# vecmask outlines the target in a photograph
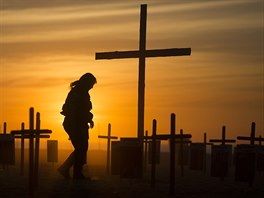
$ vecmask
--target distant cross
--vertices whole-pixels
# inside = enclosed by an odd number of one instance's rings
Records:
[[[219,142],[223,145],[225,145],[225,143],[235,143],[236,141],[237,140],[230,139],[226,139],[226,128],[224,125],[222,128],[222,139],[212,139],[208,140],[212,143],[215,142],[215,143],[219,143]]]
[[[139,62],[138,93],[138,131],[137,131],[139,139],[143,140],[144,132],[144,115],[145,81],[145,59],[148,57],[155,57],[178,56],[183,56],[191,54],[191,48],[180,48],[162,49],[146,50],[146,35],[147,13],[147,5],[142,3],[140,14],[140,33],[139,50],[133,51],[124,51],[104,52],[96,53],[96,60],[103,59],[112,59],[135,58],[139,58]]]
[[[255,141],[259,141],[259,143],[260,145],[263,140],[264,142],[264,138],[261,138],[261,136],[257,138],[256,136],[255,138],[255,130],[256,126],[255,122],[252,122],[251,127],[251,133],[250,137],[240,136],[237,137],[238,140],[246,140],[250,141],[250,144],[253,145],[255,144]]]
[[[110,143],[111,139],[117,139],[119,138],[115,136],[111,136],[111,125],[109,122],[108,127],[108,135],[106,136],[99,135],[98,138],[102,138],[107,139],[107,175],[110,175]]]

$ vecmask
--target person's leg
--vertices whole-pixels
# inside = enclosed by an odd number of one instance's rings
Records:
[[[70,169],[74,164],[74,151],[73,151],[64,162],[61,166],[57,169],[60,174],[66,178],[70,178]],[[63,123],[64,130],[66,131],[69,136],[72,143],[74,145],[76,141],[76,138],[72,135],[74,135],[74,131],[73,131],[71,122],[65,117],[65,119]]]
[[[75,156],[74,163],[74,167],[73,178],[77,179],[81,179],[85,178],[82,173],[82,169],[84,164],[86,164],[86,158],[88,147],[88,129],[87,127],[83,127],[82,130],[78,131],[81,133],[78,133],[78,140],[74,146],[75,150],[74,152]]]
[[[72,152],[69,156],[59,168],[57,169],[59,173],[65,177],[66,178],[70,178],[70,169],[74,164],[74,152]]]

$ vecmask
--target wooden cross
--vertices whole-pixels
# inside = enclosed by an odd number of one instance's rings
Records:
[[[146,50],[146,35],[147,13],[147,5],[142,3],[140,14],[140,33],[139,50],[133,51],[124,51],[104,52],[96,53],[95,60],[104,59],[112,59],[135,58],[139,58],[139,62],[138,93],[138,129],[137,133],[139,138],[143,141],[144,131],[144,115],[145,81],[145,59],[148,57],[156,57],[179,56],[185,56],[191,54],[191,48],[180,48],[162,49]]]
[[[110,143],[111,139],[117,139],[119,138],[115,136],[111,136],[111,125],[109,122],[108,127],[108,135],[106,136],[98,135],[98,138],[102,138],[107,139],[107,175],[110,175]]]
[[[226,128],[224,125],[222,128],[222,139],[211,139],[208,141],[213,143],[213,142],[217,143],[221,142],[222,145],[225,145],[225,143],[235,143],[236,141],[237,140],[230,139],[226,139]]]
[[[260,145],[263,140],[264,142],[264,138],[261,138],[261,136],[257,138],[256,136],[255,138],[255,130],[256,126],[255,122],[252,122],[251,127],[251,132],[250,137],[240,136],[237,137],[238,140],[246,140],[250,141],[250,144],[253,145],[255,144],[255,141],[259,141],[259,143]]]
[[[154,118],[153,123],[153,131],[152,136],[150,136],[152,139],[152,161],[151,180],[151,186],[155,188],[155,179],[156,165],[155,161],[156,157],[156,140],[169,140],[170,142],[170,185],[169,190],[171,195],[174,195],[175,183],[175,143],[185,143],[184,138],[190,138],[193,136],[190,134],[183,134],[182,130],[181,133],[176,135],[175,133],[176,123],[176,116],[173,112],[171,115],[170,128],[170,134],[162,134],[158,135],[156,134],[157,122]],[[178,142],[177,139],[181,139]],[[188,143],[190,142],[189,140]]]
[[[22,122],[21,130],[13,130],[12,129],[11,134],[13,134],[15,138],[18,138],[24,141],[24,138],[29,139],[29,195],[33,197],[34,189],[38,187],[38,174],[39,154],[39,139],[42,138],[49,138],[50,136],[46,134],[51,134],[52,132],[51,130],[45,129],[40,129],[40,114],[41,113],[37,112],[36,117],[36,128],[34,131],[34,108],[31,107],[29,111],[29,129],[27,130],[24,129],[24,125]],[[34,144],[34,137],[35,139],[35,147]],[[34,146],[35,148],[35,156],[34,153]]]

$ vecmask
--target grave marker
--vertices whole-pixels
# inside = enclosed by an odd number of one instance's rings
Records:
[[[114,175],[120,175],[120,141],[112,141],[111,144],[111,174]]]
[[[203,143],[191,143],[190,148],[190,169],[193,170],[199,170],[203,171],[204,174],[206,174],[206,166],[207,158],[206,147],[207,145],[211,145],[214,143],[207,143],[207,136],[205,132],[203,140],[204,139]]]
[[[181,170],[181,176],[184,176],[184,165],[188,165],[189,155],[189,148],[188,144],[191,143],[191,142],[189,138],[184,138],[183,135],[183,129],[180,129],[180,135],[179,139],[181,140],[175,142],[175,143],[179,143],[180,144],[179,147],[178,164],[179,166],[180,164]],[[176,148],[177,150],[177,147]]]
[[[129,179],[136,178],[142,178],[143,168],[143,146],[142,141],[137,138],[121,138],[120,141],[120,177],[123,178],[131,178]]]
[[[203,171],[204,170],[205,162],[206,145],[203,143],[191,143],[190,148],[190,169],[193,170],[199,170]]]
[[[220,177],[222,181],[228,174],[229,166],[231,164],[230,159],[232,159],[232,145],[226,145],[226,143],[235,143],[236,141],[232,139],[226,139],[226,128],[224,125],[222,128],[222,139],[212,139],[208,140],[212,143],[214,142],[217,143],[221,143],[221,145],[212,145],[211,164],[211,176],[214,177]]]
[[[257,146],[255,145],[255,141],[259,141],[260,142],[264,141],[264,138],[259,137],[259,138],[255,137],[255,130],[256,126],[255,122],[252,122],[251,126],[251,130],[250,137],[240,136],[237,137],[238,140],[241,140],[250,141],[250,145],[240,144],[242,145],[237,145],[235,157],[235,181],[248,182],[250,187],[252,185],[255,177],[255,173],[257,160]],[[260,155],[261,158],[264,155]],[[260,159],[260,161],[262,160],[264,159]]]
[[[111,139],[117,139],[119,138],[115,136],[111,136],[111,125],[109,122],[108,127],[108,135],[106,136],[99,135],[98,138],[102,138],[107,139],[107,165],[106,167],[107,171],[107,175],[110,175],[110,147]]]
[[[4,123],[4,127],[3,134],[0,134],[0,164],[2,164],[4,168],[9,165],[14,165],[15,163],[15,145],[14,138],[11,134],[7,134],[7,125],[5,121]]]
[[[160,164],[161,147],[161,142],[160,140],[156,140],[155,147],[156,152],[155,157],[155,162],[156,164]],[[148,144],[148,164],[152,164],[152,160],[153,158],[152,156],[153,144],[151,140]]]
[[[47,140],[47,162],[55,163],[58,162],[58,140]]]
[[[264,171],[264,146],[260,145],[256,145],[256,149],[257,153],[256,152],[257,156],[256,156],[257,158],[257,165],[256,170],[260,172]]]
[[[96,53],[95,59],[97,60],[104,59],[112,59],[135,58],[139,58],[139,70],[138,93],[138,133],[137,137],[140,138],[143,142],[144,130],[144,115],[145,81],[145,59],[148,57],[155,57],[178,56],[183,56],[190,55],[191,53],[191,49],[189,48],[180,48],[164,49],[146,50],[146,35],[147,13],[147,5],[142,3],[141,7],[140,16],[140,35],[139,50],[135,51],[122,51],[108,52],[104,52]]]

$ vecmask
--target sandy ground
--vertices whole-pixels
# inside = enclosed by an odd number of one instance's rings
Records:
[[[120,179],[119,176],[106,176],[105,165],[94,165],[86,166],[84,170],[85,175],[90,176],[93,181],[65,179],[58,174],[56,169],[60,164],[49,164],[45,162],[41,162],[39,168],[39,188],[34,192],[34,197],[40,198],[44,198],[54,197],[59,198],[84,197],[101,198],[106,197],[127,198],[153,198],[168,197],[191,198],[235,198],[264,198],[264,173],[260,174],[256,172],[256,176],[253,187],[249,187],[247,183],[237,182],[234,181],[233,167],[230,171],[229,176],[222,181],[218,178],[210,177],[209,169],[205,175],[199,171],[192,171],[185,167],[184,176],[180,176],[180,171],[179,166],[176,170],[176,177],[175,192],[174,196],[169,196],[169,177],[168,164],[161,164],[157,166],[157,179],[156,186],[153,190],[150,185],[150,166],[148,166],[148,170],[144,175],[143,179],[139,180],[133,179]],[[6,169],[0,168],[0,197],[6,198],[11,197],[28,197],[28,174],[26,168],[24,176],[20,176],[20,170],[18,164],[14,166],[10,166]]]

